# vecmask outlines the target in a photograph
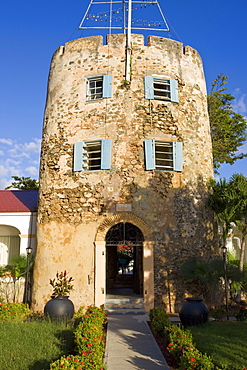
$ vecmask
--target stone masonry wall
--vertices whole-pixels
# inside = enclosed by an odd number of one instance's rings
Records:
[[[107,44],[103,46],[101,35],[74,40],[59,48],[54,54],[51,65],[43,132],[40,177],[40,191],[38,221],[38,242],[34,277],[33,306],[40,309],[51,293],[47,280],[53,277],[57,271],[68,270],[75,279],[75,290],[71,296],[76,306],[94,303],[94,241],[101,223],[116,213],[116,203],[130,203],[133,207],[131,213],[145,221],[153,232],[155,271],[155,290],[156,304],[167,303],[166,275],[171,274],[172,304],[175,308],[189,291],[187,286],[177,278],[178,268],[182,261],[192,255],[203,255],[209,259],[214,252],[212,215],[205,206],[206,196],[205,185],[209,177],[213,177],[212,162],[212,152],[207,111],[206,90],[201,58],[197,51],[176,41],[154,36],[149,37],[148,46],[144,46],[143,35],[132,35],[131,84],[125,82],[125,35],[109,35]],[[87,172],[73,172],[73,143],[91,139],[113,139],[111,170]],[[144,143],[147,139],[183,141],[183,172],[145,171]],[[144,99],[144,79],[146,75],[178,80],[179,103],[166,102]],[[112,74],[112,98],[86,102],[86,77],[100,73]]]

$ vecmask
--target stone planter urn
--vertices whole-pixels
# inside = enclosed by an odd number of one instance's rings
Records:
[[[58,296],[56,297],[52,297],[52,299],[47,302],[44,308],[44,314],[48,316],[51,320],[52,321],[63,321],[72,319],[72,318],[74,314],[74,305],[72,301],[70,300],[68,296]]]
[[[50,284],[53,288],[53,293],[51,297],[52,299],[47,302],[44,308],[44,314],[50,317],[51,321],[60,321],[72,319],[74,312],[74,303],[70,300],[68,295],[70,291],[74,290],[72,282],[73,278],[68,276],[67,270],[60,272],[62,273],[57,272],[55,278],[50,280]]]
[[[205,323],[206,321],[207,323],[209,310],[205,303],[204,303],[202,298],[192,297],[190,298],[186,298],[184,303],[183,303],[179,313],[180,318],[181,322],[184,326],[190,326],[199,325]]]

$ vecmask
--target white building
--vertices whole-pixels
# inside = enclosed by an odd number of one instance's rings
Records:
[[[22,254],[26,254],[26,248],[31,247],[35,252],[36,244],[36,218],[38,191],[36,190],[1,190],[0,193],[0,266],[8,264],[13,256]]]

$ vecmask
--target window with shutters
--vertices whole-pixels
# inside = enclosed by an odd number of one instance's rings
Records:
[[[92,101],[101,99],[106,98],[111,98],[112,96],[112,76],[110,75],[102,75],[100,76],[96,76],[88,77],[86,82],[87,86],[86,91],[86,100],[88,101]]]
[[[151,140],[147,140],[144,142],[145,148],[145,158],[146,170],[154,170],[171,171],[175,171],[182,172],[182,142],[172,142]]]
[[[78,142],[74,144],[74,171],[93,171],[107,169],[111,169],[111,140],[96,140],[94,141],[88,141]]]
[[[158,78],[150,76],[145,76],[145,98],[148,99],[164,100],[165,101],[178,102],[178,84],[176,80]]]

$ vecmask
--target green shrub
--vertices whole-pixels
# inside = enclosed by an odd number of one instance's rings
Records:
[[[14,303],[4,304],[0,303],[0,321],[24,321],[26,318],[31,312],[27,304],[19,303]]]
[[[216,368],[211,360],[207,355],[203,355],[195,346],[193,342],[193,338],[192,333],[188,330],[181,327],[175,326],[177,325],[172,325],[169,329],[169,336],[170,342],[167,347],[169,351],[178,362],[179,364],[179,369],[185,370],[205,369],[210,370]]]
[[[104,325],[106,322],[106,313],[105,309],[101,307],[89,306],[86,311],[84,317],[83,321],[91,322],[95,324]]]
[[[167,314],[164,308],[160,307],[152,309],[151,309],[149,314],[152,325],[153,328],[155,332],[161,335],[165,334],[164,333],[164,330],[171,325],[171,323]]]
[[[106,313],[104,309],[96,307],[90,306],[83,315],[84,308],[79,309],[76,315],[76,320],[80,320],[74,332],[77,356],[65,356],[51,364],[50,370],[67,369],[80,369],[87,370],[91,369],[100,370],[104,370],[105,366],[103,362],[104,352],[104,326],[106,322]]]
[[[216,368],[210,358],[206,355],[204,355],[194,346],[192,334],[189,330],[177,325],[171,324],[169,318],[164,309],[158,308],[151,310],[150,317],[152,325],[159,334],[163,334],[163,336],[169,340],[167,347],[168,350],[177,361],[179,365],[179,369],[184,370],[199,370],[203,369],[212,370]]]
[[[98,370],[104,370],[105,368],[104,363],[103,365],[103,361],[101,358],[101,364],[97,364],[94,359],[91,358],[89,353],[83,357],[78,355],[79,356],[65,356],[60,359],[52,364],[51,365],[50,370],[61,370],[61,368],[65,370],[89,370],[93,369]]]
[[[236,313],[233,315],[236,317],[237,321],[246,321],[247,319],[247,309],[246,309],[242,307],[243,308],[239,308],[241,309]]]
[[[193,370],[197,369],[199,370],[203,369],[208,370],[214,370],[215,366],[207,355],[203,355],[198,349],[194,348],[192,349],[184,352],[181,358],[179,365],[179,369],[184,370],[184,369],[189,370]]]
[[[210,307],[209,310],[209,315],[214,318],[214,319],[218,321],[222,321],[226,316],[226,311],[225,307],[218,307],[214,308]]]
[[[167,348],[172,354],[174,358],[178,361],[179,361],[184,352],[193,350],[193,340],[191,332],[189,330],[185,330],[180,327],[175,325],[171,325],[168,330],[166,329],[168,333],[169,339],[169,343],[167,347]],[[167,335],[167,332],[163,334]]]

